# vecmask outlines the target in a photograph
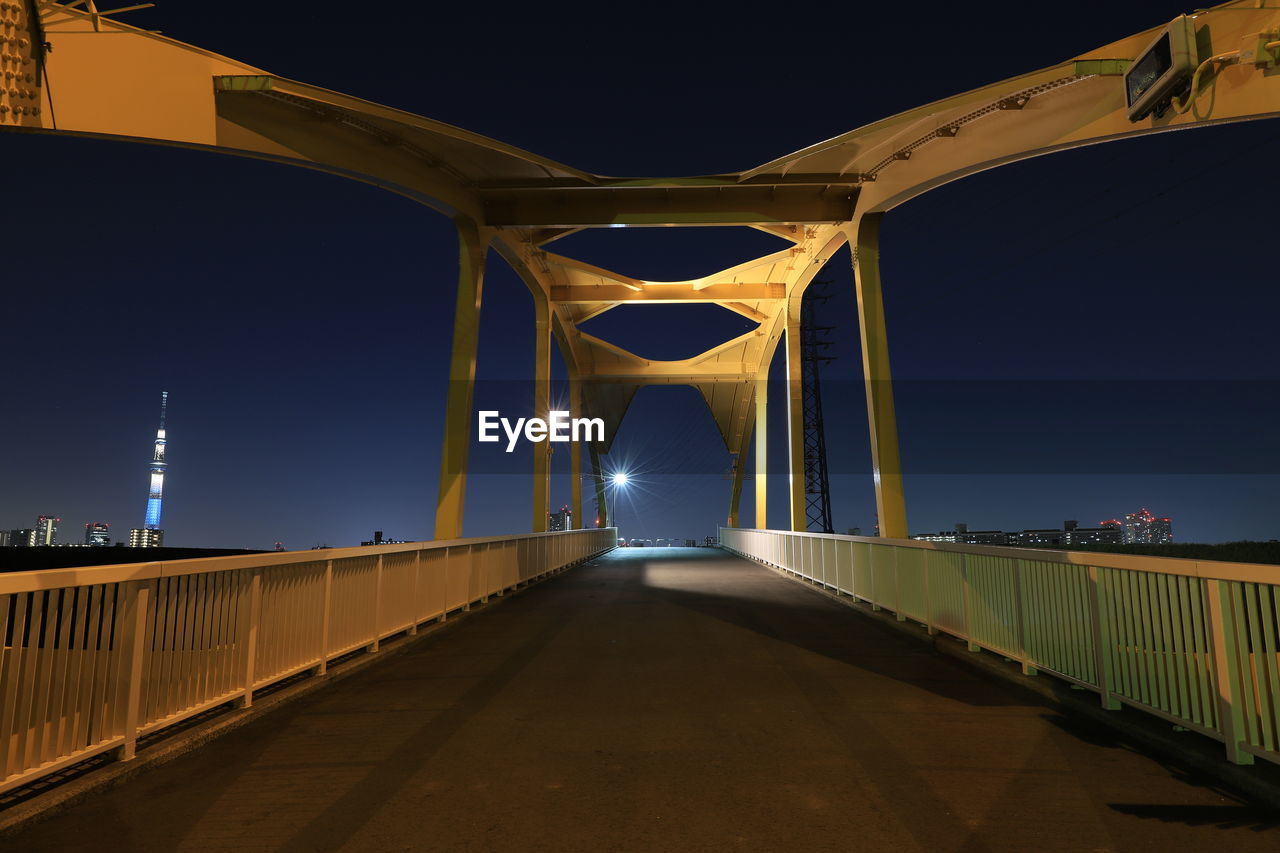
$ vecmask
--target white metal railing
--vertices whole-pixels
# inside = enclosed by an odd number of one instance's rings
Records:
[[[515,536],[10,573],[0,575],[0,791],[11,789],[107,750],[130,759],[138,738],[227,702],[251,706],[254,691],[308,669],[322,674],[333,659],[361,648],[373,651],[390,635],[417,632],[418,626],[616,547],[615,528]]]
[[[1105,708],[1115,709],[1123,703],[1224,741],[1231,761],[1250,764],[1254,756],[1280,763],[1280,567],[1087,552],[1066,552],[809,533],[721,528],[720,543],[729,552],[781,569],[925,625],[930,633],[944,632],[966,641],[973,652],[984,648],[1020,662],[1024,673],[1047,672],[1098,693]]]

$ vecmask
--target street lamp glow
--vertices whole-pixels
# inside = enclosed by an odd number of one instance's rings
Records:
[[[612,477],[612,483],[616,486],[625,486],[628,481],[628,475],[623,472],[617,472]]]

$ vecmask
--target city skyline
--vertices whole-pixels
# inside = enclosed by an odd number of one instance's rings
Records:
[[[1081,526],[1078,520],[1065,520],[1060,528],[1030,528],[1019,530],[987,529],[983,530],[971,529],[967,523],[955,523],[953,530],[943,530],[936,533],[913,533],[910,538],[919,540],[971,544],[1000,545],[1009,544],[1028,546],[1051,545],[1055,546],[1107,544],[1140,545],[1165,545],[1174,543],[1171,517],[1155,517],[1144,507],[1135,512],[1125,514],[1123,520],[1114,518],[1099,521],[1095,527]]]
[[[379,527],[416,540],[431,535],[456,253],[448,219],[370,187],[282,166],[159,147],[9,134],[0,138],[5,154],[32,166],[11,179],[37,215],[6,210],[4,226],[29,247],[14,263],[14,280],[48,282],[10,295],[13,314],[58,319],[13,329],[3,345],[7,364],[43,377],[0,428],[0,447],[9,456],[0,512],[17,521],[54,508],[66,519],[112,518],[119,531],[131,526],[138,492],[138,436],[153,429],[154,392],[166,387],[183,399],[182,463],[166,523],[173,544],[262,548],[357,542]],[[886,217],[884,263],[887,312],[904,450],[909,527],[941,530],[963,515],[976,526],[1033,527],[1044,518],[1095,517],[1095,507],[1153,505],[1186,522],[1184,541],[1275,538],[1277,471],[1268,435],[1278,352],[1271,326],[1280,298],[1264,289],[1267,209],[1261,193],[1236,193],[1263,172],[1278,128],[1273,120],[1099,146],[1004,167],[929,193]],[[783,74],[728,88],[715,70],[735,57],[674,35],[666,65],[570,83],[546,57],[541,97],[494,102],[482,93],[523,75],[522,30],[540,23],[515,19],[485,42],[486,70],[460,81],[461,46],[410,56],[394,31],[387,49],[342,44],[341,51],[378,60],[367,67],[336,57],[334,37],[319,21],[264,8],[251,31],[206,10],[166,6],[127,18],[282,73],[439,118],[580,166],[613,174],[695,174],[744,167],[918,104],[1043,65],[1185,12],[1177,4],[1146,2],[1065,22],[1048,33],[1031,20],[973,34],[962,64],[903,67],[894,86],[845,88],[842,59],[806,51],[785,57],[808,82],[799,88]],[[635,473],[638,487],[616,506],[625,537],[701,538],[725,520],[729,458],[701,402],[690,389],[661,388],[640,393],[606,465]],[[848,253],[837,254],[822,276],[833,281],[823,320],[836,326],[833,364],[823,372],[835,529],[874,527]],[[621,229],[571,235],[563,243],[590,260],[657,280],[692,275],[775,248],[773,237],[739,228],[690,237],[683,229]],[[526,376],[532,349],[523,283],[493,257],[481,330],[480,379],[494,382]],[[651,358],[675,357],[735,332],[742,318],[649,306],[609,312],[588,328],[621,345],[643,336]],[[472,478],[467,536],[528,528],[528,456]],[[1105,388],[1064,389],[1001,411],[999,382],[1099,382],[1123,378],[1136,390],[1171,379],[1167,409],[1109,403]],[[1195,395],[1227,378],[1256,384],[1220,422],[1206,416]],[[1254,456],[1187,466],[1182,457],[1203,447],[1248,448]],[[635,48],[667,30],[660,8],[620,38]],[[913,27],[919,11],[879,9],[869,23],[891,32]],[[78,234],[76,253],[32,223],[47,213]],[[1037,441],[1048,453],[1021,469],[1000,454]],[[565,454],[556,454],[552,507],[568,500]],[[941,27],[966,25],[966,13],[940,3],[929,12]],[[446,10],[444,26],[477,27],[479,10]],[[761,124],[755,117],[763,104],[787,104],[788,121]],[[895,51],[866,45],[868,67],[892,63]],[[1129,447],[1144,467],[1120,471],[1112,462]],[[144,363],[155,382],[118,384]],[[1199,218],[1196,211],[1228,202],[1230,217]],[[56,306],[91,302],[92,315],[63,312]],[[668,473],[681,460],[699,468],[692,477]],[[769,507],[773,527],[786,523],[782,503]],[[680,22],[697,31],[699,11],[687,10]],[[1095,453],[1093,469],[1081,464],[1071,450]],[[969,454],[963,471],[938,466]],[[406,33],[427,14],[406,12]],[[771,443],[783,438],[782,421],[771,422]]]

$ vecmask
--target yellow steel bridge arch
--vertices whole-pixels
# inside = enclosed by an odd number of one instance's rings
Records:
[[[462,532],[477,336],[486,254],[492,246],[522,277],[535,298],[535,410],[548,411],[552,338],[562,350],[570,377],[571,409],[607,420],[606,439],[587,448],[598,462],[637,387],[665,382],[698,387],[735,459],[728,523],[736,527],[746,458],[755,432],[756,525],[764,528],[767,488],[764,433],[769,365],[779,345],[785,345],[788,385],[790,526],[805,525],[798,329],[802,293],[834,252],[849,243],[853,254],[880,534],[905,538],[907,530],[878,258],[882,214],[923,192],[973,173],[1041,154],[1144,134],[1280,115],[1280,0],[1234,0],[1187,18],[1205,62],[1182,109],[1131,121],[1121,76],[1162,28],[1134,34],[1058,64],[900,113],[743,172],[676,178],[615,178],[589,173],[441,122],[272,74],[257,67],[120,22],[91,1],[0,0],[0,129],[114,138],[224,152],[316,169],[373,184],[416,200],[454,218],[459,234],[459,276],[435,537],[452,540]],[[587,227],[736,225],[760,229],[789,240],[790,247],[698,279],[675,282],[641,281],[555,253],[546,247],[558,238]],[[636,302],[715,303],[757,322],[756,329],[692,358],[670,361],[647,360],[581,331],[579,324],[619,305]],[[533,529],[545,530],[549,498],[549,454],[535,458]],[[580,448],[572,448],[573,516],[581,519]]]

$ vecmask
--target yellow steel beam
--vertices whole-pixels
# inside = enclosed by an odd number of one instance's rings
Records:
[[[727,527],[740,527],[740,505],[743,484],[748,463],[748,454],[751,444],[754,411],[753,407],[754,387],[749,384],[745,386],[746,393],[743,405],[734,407],[732,415],[737,433],[737,440],[732,448],[732,482]]]
[[[989,168],[1051,152],[1152,133],[1280,115],[1280,75],[1265,63],[1235,55],[1245,46],[1259,44],[1261,34],[1280,32],[1280,7],[1272,0],[1237,0],[1191,14],[1201,59],[1224,55],[1230,57],[1202,75],[1194,107],[1179,115],[1175,109],[1134,122],[1129,119],[1123,77],[1114,72],[1140,56],[1164,25],[1113,42],[1059,64],[912,109],[833,138],[742,173],[741,182],[772,184],[799,174],[824,174],[859,181],[858,212],[883,212],[933,188]]]
[[[862,355],[878,520],[881,537],[908,538],[903,484],[879,265],[879,237],[882,214],[864,214],[851,228],[855,280],[862,348]]]
[[[767,373],[757,381],[754,393],[755,449],[754,472],[755,480],[755,528],[760,529],[768,529],[767,514],[768,492],[768,456],[767,443],[768,378]]]
[[[698,288],[685,283],[646,283],[639,288],[616,284],[565,286],[552,286],[551,301],[562,304],[579,303],[613,303],[630,302],[681,303],[771,300],[785,299],[788,284],[784,281],[735,284],[724,283]]]
[[[744,172],[688,178],[611,178],[590,174],[447,124],[274,75],[254,66],[63,4],[39,0],[43,30],[26,18],[27,4],[20,4],[14,39],[23,84],[0,95],[10,110],[0,115],[0,125],[203,147],[331,171],[411,196],[453,215],[465,214],[482,223],[532,229],[541,243],[574,228],[606,225],[745,224],[786,236],[801,224],[850,222],[858,211],[880,212],[930,188],[985,168],[1046,152],[1135,135],[1280,114],[1280,77],[1257,60],[1226,59],[1205,74],[1188,111],[1129,122],[1118,68],[1136,57],[1150,40],[1152,30],[1127,37],[1054,66],[904,112]],[[1227,57],[1280,28],[1280,11],[1273,3],[1239,0],[1192,15],[1202,50]],[[353,135],[364,135],[377,145],[355,144]],[[49,53],[39,50],[42,38],[55,48]]]
[[[826,187],[756,186],[729,185],[712,187],[682,186],[647,187],[587,186],[565,189],[479,189],[486,224],[497,227],[537,227],[542,228],[692,225],[742,225],[780,223],[839,223],[852,218],[857,189],[849,186]]]
[[[549,421],[550,401],[551,320],[550,307],[544,294],[534,292],[535,324],[534,404],[535,416],[545,422]],[[548,529],[549,516],[550,472],[553,444],[549,440],[533,444],[533,495],[532,506],[533,532],[544,532]]]
[[[572,440],[569,447],[570,456],[570,478],[571,498],[570,505],[574,528],[581,528],[586,526],[583,516],[582,479],[581,467],[582,457],[580,441]],[[571,416],[575,418],[583,417],[581,381],[571,367],[569,379],[570,407]]]
[[[785,342],[786,350],[788,441],[788,486],[790,517],[790,526],[793,531],[807,530],[804,454],[803,382],[800,333],[801,317],[800,306],[801,298],[788,299]]]
[[[596,443],[590,442],[588,446],[593,475],[597,508],[596,527],[601,528],[606,528],[610,526],[611,520],[607,508],[604,475],[600,460],[600,455]]]
[[[456,221],[459,241],[459,271],[444,432],[434,538],[439,540],[462,538],[467,467],[485,261],[491,233],[466,219]]]
[[[744,460],[741,449],[734,453],[731,474],[731,488],[728,514],[726,527],[739,527],[741,493],[744,477]]]

